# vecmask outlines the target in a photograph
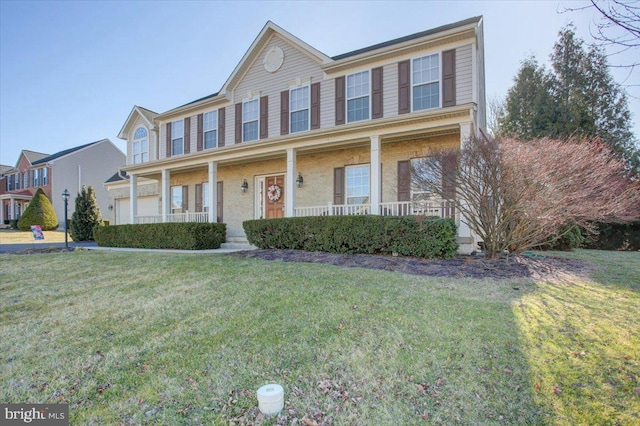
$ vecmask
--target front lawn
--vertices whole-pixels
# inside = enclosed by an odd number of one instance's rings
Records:
[[[303,424],[365,424],[378,425],[421,424],[631,424],[640,422],[640,332],[637,321],[640,304],[640,254],[579,251],[575,255],[599,265],[592,278],[564,276],[562,281],[447,279],[324,265],[271,262],[216,255],[97,252],[78,251],[72,253],[0,256],[0,403],[70,403],[71,424],[290,424],[296,419]],[[278,420],[260,416],[254,391],[270,381],[284,385],[285,409]]]

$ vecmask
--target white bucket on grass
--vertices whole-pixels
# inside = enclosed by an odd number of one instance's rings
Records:
[[[262,413],[268,416],[277,416],[282,410],[284,406],[284,391],[281,385],[275,384],[268,384],[259,388],[257,392],[257,397],[259,404],[259,408]]]

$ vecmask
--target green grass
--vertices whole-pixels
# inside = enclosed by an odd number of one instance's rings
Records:
[[[276,424],[258,413],[255,390],[268,382],[284,385],[286,404],[280,420],[288,425],[293,419],[344,424],[471,424],[632,424],[640,421],[640,337],[637,321],[640,304],[640,254],[580,251],[572,255],[597,263],[599,268],[592,278],[566,276],[559,282],[425,278],[395,273],[319,265],[259,261],[221,256],[77,251],[70,253],[0,257],[0,403],[70,403],[71,424]]]

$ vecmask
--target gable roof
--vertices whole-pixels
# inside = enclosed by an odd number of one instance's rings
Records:
[[[290,33],[286,31],[271,21],[267,22],[238,64],[225,83],[219,93],[225,93],[229,90],[234,88],[242,77],[259,55],[266,44],[274,34],[277,34],[320,63],[323,64],[331,62],[331,58]]]
[[[129,175],[125,172],[121,170],[118,170],[115,174],[105,181],[105,183],[111,183],[125,181],[125,180],[129,180]]]
[[[405,36],[373,45],[338,55],[331,57],[332,60],[336,61],[360,54],[391,46],[412,40],[424,37],[446,31],[478,22],[483,18],[480,16],[470,18],[424,31]]]
[[[109,141],[109,139],[104,139],[97,141],[86,144],[76,147],[67,149],[45,157],[31,163],[34,165],[44,164],[65,156],[73,153],[82,149],[105,141]]]
[[[145,123],[149,129],[155,129],[155,119],[159,114],[146,108],[136,105],[132,109],[123,126],[118,134],[118,138],[126,140],[127,138],[127,130],[129,126],[135,121],[134,119],[136,115],[142,118]]]
[[[11,166],[4,165],[0,165],[0,176],[1,176],[6,172],[13,169],[13,167]]]
[[[22,150],[21,153],[29,162],[30,164],[34,164],[37,161],[50,155],[48,154],[47,154],[39,152],[27,150]],[[19,157],[18,159],[18,163],[20,161]],[[16,166],[17,168],[17,163]]]

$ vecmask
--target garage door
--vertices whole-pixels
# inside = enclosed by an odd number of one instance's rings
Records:
[[[159,201],[158,197],[138,197],[138,216],[151,216],[159,214]],[[126,224],[130,223],[130,199],[116,199],[116,211],[115,224]]]

